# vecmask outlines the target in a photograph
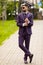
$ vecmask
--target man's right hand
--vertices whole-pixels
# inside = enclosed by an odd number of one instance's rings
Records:
[[[30,22],[28,18],[26,18],[25,21],[28,25]]]

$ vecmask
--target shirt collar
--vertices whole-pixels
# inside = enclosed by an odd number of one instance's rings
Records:
[[[28,11],[24,12],[22,13],[24,14],[28,14]]]
[[[26,15],[28,12],[29,11],[26,11]]]

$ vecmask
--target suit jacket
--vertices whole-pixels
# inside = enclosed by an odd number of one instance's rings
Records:
[[[26,32],[26,33],[31,35],[32,33],[31,27],[33,24],[33,14],[29,12],[26,14],[25,15],[22,11],[22,13],[19,13],[17,17],[17,26],[19,26],[19,33],[20,35],[24,35],[24,32]],[[29,26],[24,26],[23,28],[24,19],[27,18],[28,18],[30,22],[28,25]]]

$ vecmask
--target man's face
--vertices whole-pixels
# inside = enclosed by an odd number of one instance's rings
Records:
[[[22,11],[25,12],[29,9],[28,8],[27,6],[22,6]]]

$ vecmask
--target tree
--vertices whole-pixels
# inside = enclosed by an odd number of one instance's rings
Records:
[[[2,16],[2,19],[5,20],[7,19],[6,8],[7,4],[7,0],[0,0],[0,16]]]
[[[41,6],[43,9],[43,0],[41,0],[42,6]]]
[[[14,4],[16,4],[12,1],[9,1],[7,4],[7,19],[13,19],[13,16],[12,15],[15,9]]]
[[[23,0],[19,0],[19,14],[21,11],[21,4]]]

